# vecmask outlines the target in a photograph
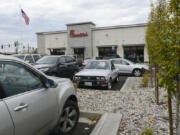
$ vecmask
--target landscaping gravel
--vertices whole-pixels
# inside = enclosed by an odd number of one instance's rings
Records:
[[[153,129],[155,135],[168,135],[169,133],[168,115],[167,102],[167,97],[166,99],[167,92],[162,88],[160,88],[160,99],[161,105],[156,105],[154,93],[154,88],[150,88],[150,87],[145,88],[141,87],[141,77],[136,78],[134,77],[129,77],[124,85],[129,85],[128,87],[124,86],[123,86],[122,91],[93,90],[89,89],[77,89],[77,95],[78,97],[80,110],[90,111],[111,112],[117,112],[117,111],[123,114],[123,117],[120,126],[119,130],[118,135],[133,135],[140,134],[142,130],[146,127],[149,127]],[[175,104],[173,100],[173,111],[175,111]]]

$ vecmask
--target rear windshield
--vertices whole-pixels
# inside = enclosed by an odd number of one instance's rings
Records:
[[[40,59],[35,63],[40,64],[56,64],[58,61],[59,57],[44,57]]]
[[[86,69],[100,69],[109,70],[110,68],[109,64],[107,63],[109,62],[103,61],[91,61],[89,62],[88,62],[85,68]]]

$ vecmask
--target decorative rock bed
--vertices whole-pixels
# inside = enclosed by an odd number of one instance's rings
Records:
[[[167,98],[165,97],[167,93],[163,88],[160,88],[160,99],[161,105],[156,105],[155,100],[154,88],[145,88],[141,87],[141,78],[129,77],[131,78],[128,78],[121,91],[114,91],[98,90],[78,89],[77,92],[79,103],[80,110],[91,111],[115,112],[118,111],[123,114],[123,115],[119,130],[118,135],[129,135],[140,134],[142,130],[146,127],[149,127],[153,129],[155,135],[168,135],[169,133],[168,113],[167,104]],[[173,111],[175,111],[175,104],[173,101]]]

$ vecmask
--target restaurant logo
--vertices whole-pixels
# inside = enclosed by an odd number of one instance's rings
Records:
[[[70,30],[70,36],[71,38],[78,37],[84,37],[88,36],[87,32],[85,33],[75,33],[75,30]]]

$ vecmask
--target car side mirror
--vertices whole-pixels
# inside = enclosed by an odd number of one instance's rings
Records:
[[[46,79],[45,83],[45,87],[48,88],[55,88],[57,85],[54,81],[50,79]]]

